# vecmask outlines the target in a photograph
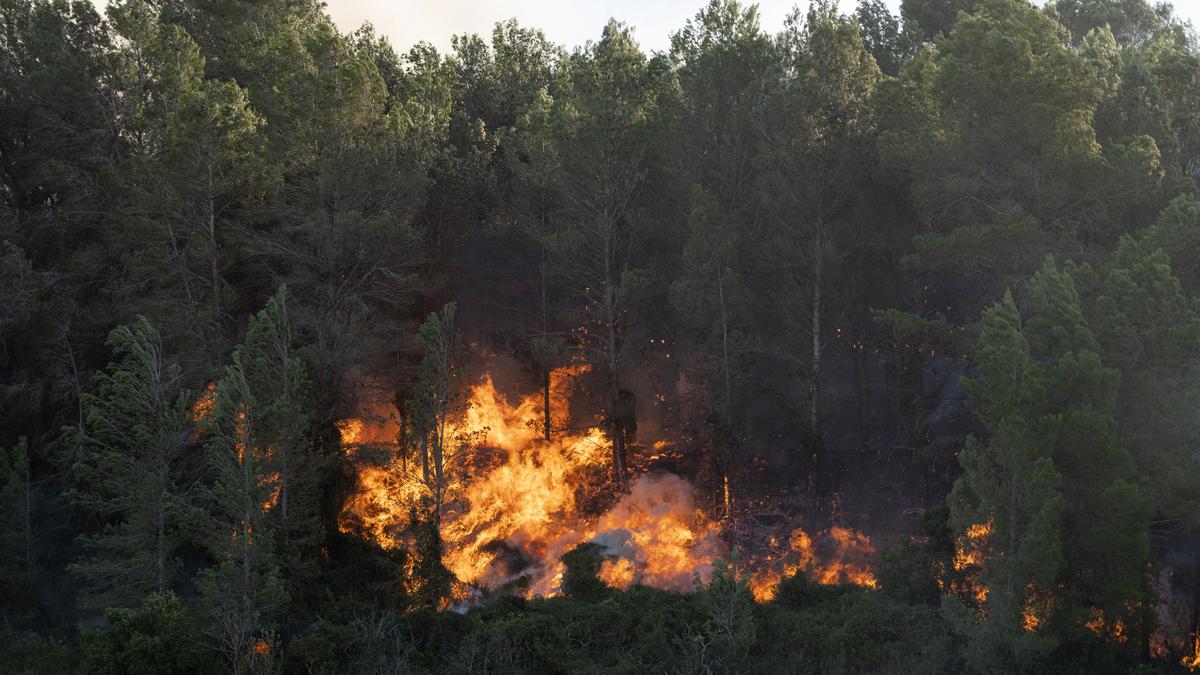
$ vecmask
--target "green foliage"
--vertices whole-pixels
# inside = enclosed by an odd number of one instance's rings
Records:
[[[990,591],[986,599],[987,621],[977,622],[970,614],[957,619],[964,630],[972,631],[968,658],[978,669],[1028,668],[1056,645],[1051,638],[1023,630],[1022,611],[1036,590],[1055,588],[1064,563],[1062,522],[1064,500],[1059,490],[1063,479],[1053,462],[1051,439],[1046,439],[1038,405],[1046,376],[1031,360],[1030,346],[1011,293],[985,312],[976,360],[980,378],[968,389],[972,406],[993,434],[988,442],[971,441],[959,456],[964,475],[959,479],[949,500],[955,534],[963,537],[970,525],[987,523],[994,534],[989,541],[989,556],[980,576]],[[949,609],[959,612],[953,600]]]
[[[608,587],[597,578],[604,560],[601,546],[593,543],[583,543],[562,556],[562,562],[565,567],[562,584],[563,593],[570,599],[588,602],[594,602],[608,596]]]
[[[165,359],[160,333],[142,316],[132,324],[116,328],[107,341],[118,360],[95,377],[95,393],[85,394],[81,402],[86,415],[80,428],[66,428],[65,437],[74,452],[72,469],[76,482],[75,503],[94,519],[94,530],[80,538],[89,554],[72,568],[88,584],[87,603],[94,608],[136,606],[149,593],[165,594],[174,584],[173,576],[178,565],[177,550],[190,509],[183,500],[185,487],[180,478],[180,464],[188,448],[187,395],[179,389],[179,367]]]
[[[1079,639],[1077,632],[1097,612],[1131,627],[1140,625],[1145,592],[1141,574],[1149,557],[1149,499],[1131,477],[1135,475],[1129,452],[1122,445],[1115,414],[1121,371],[1102,365],[1098,342],[1089,327],[1069,265],[1061,269],[1051,258],[1031,280],[1028,288],[1029,317],[1022,320],[1010,295],[986,312],[976,359],[980,376],[968,386],[971,403],[993,435],[986,444],[974,441],[960,457],[964,472],[951,497],[956,534],[962,538],[971,524],[990,523],[981,577],[990,590],[982,608],[988,618],[973,628],[972,659],[977,664],[1030,665],[1060,639]],[[1033,615],[1035,630],[1026,630]]]
[[[322,537],[317,508],[317,472],[321,466],[306,428],[310,412],[304,363],[295,355],[288,313],[286,290],[283,286],[251,322],[244,344],[238,348],[215,387],[215,407],[205,423],[211,483],[206,529],[207,545],[217,565],[202,572],[200,585],[209,613],[208,632],[235,671],[263,668],[277,656],[276,627],[289,596],[284,581],[299,585],[315,574],[315,550]]]
[[[193,617],[189,616],[179,598],[171,593],[165,595],[155,595],[147,597],[141,609],[110,609],[104,614],[109,625],[106,629],[87,632],[83,638],[81,671],[98,675],[173,673],[194,673],[206,670],[207,656],[198,644]]]
[[[746,576],[737,574],[738,553],[735,548],[729,561],[718,561],[714,567],[710,582],[697,589],[697,602],[705,616],[704,633],[697,638],[697,645],[704,648],[699,656],[699,668],[721,671],[738,671],[746,669],[750,664],[749,657],[756,639],[757,629],[755,602]]]

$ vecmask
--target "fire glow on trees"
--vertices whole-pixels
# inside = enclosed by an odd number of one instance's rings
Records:
[[[559,593],[564,570],[560,557],[584,542],[598,543],[606,556],[598,576],[609,586],[625,589],[634,583],[683,592],[710,578],[714,562],[730,554],[719,521],[699,507],[692,484],[673,474],[645,474],[631,480],[625,493],[600,514],[587,508],[605,483],[611,449],[600,423],[578,432],[561,432],[548,442],[543,438],[541,394],[527,395],[513,406],[488,375],[470,389],[467,407],[453,422],[446,438],[456,439],[455,467],[442,516],[443,562],[459,581],[491,590],[509,585],[529,596],[551,596]],[[400,429],[393,416],[380,415],[375,419],[349,419],[340,424],[343,447],[358,468],[358,491],[343,505],[338,527],[389,548],[401,547],[413,508],[428,494],[418,462],[401,456],[394,441]],[[838,526],[815,539],[802,530],[793,532],[786,551],[747,562],[756,599],[769,600],[782,577],[802,571],[822,584],[853,583],[873,588],[877,585],[869,566],[876,552],[865,535]],[[552,380],[553,428],[564,429],[572,386],[582,367],[555,370]]]

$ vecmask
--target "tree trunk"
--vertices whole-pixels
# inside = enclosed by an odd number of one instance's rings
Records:
[[[547,368],[543,373],[544,425],[544,438],[546,442],[551,442],[551,370]]]
[[[721,422],[726,427],[722,431],[722,445],[721,449],[723,458],[722,467],[723,499],[723,520],[728,522],[732,514],[732,500],[730,475],[732,470],[732,461],[729,435],[729,428],[731,424],[731,370],[728,339],[728,318],[723,283],[723,276],[722,269],[718,266],[718,295],[720,312],[722,336],[722,365],[724,384],[724,392],[722,418]]]
[[[609,422],[612,439],[612,478],[615,485],[623,482],[625,474],[625,425],[620,397],[621,388],[618,373],[618,361],[616,353],[616,346],[617,334],[614,314],[610,310],[608,323],[609,341],[609,365],[611,385],[611,396]],[[609,295],[610,303],[612,292],[610,286]]]
[[[207,223],[207,234],[209,239],[210,253],[210,270],[213,299],[213,320],[215,324],[219,324],[221,311],[219,290],[220,286],[218,248],[215,232],[215,200],[212,167],[211,162],[208,167]]]
[[[546,270],[547,266],[547,256],[546,247],[542,245],[541,250],[542,259],[539,267],[541,287],[541,317],[542,339],[546,339],[548,328],[548,303],[547,292],[548,282]],[[551,442],[551,384],[552,370],[548,364],[543,363],[544,431],[544,437],[547,442]],[[542,358],[548,358],[547,354],[543,354]]]
[[[25,472],[23,486],[23,497],[24,505],[22,516],[25,553],[26,573],[32,573],[33,569],[32,519],[32,508],[33,486],[31,479],[31,471],[27,444],[25,445]]]
[[[612,437],[612,473],[613,483],[618,485],[623,482],[625,475],[625,423],[622,415],[618,414],[623,407],[620,400],[621,388],[619,370],[617,321],[618,311],[615,284],[614,255],[612,238],[617,227],[611,223],[605,239],[605,316],[607,324],[607,350],[611,400],[610,405],[609,423]]]
[[[820,476],[822,468],[823,443],[821,437],[821,410],[820,406],[821,384],[821,369],[822,347],[821,343],[822,313],[822,264],[823,254],[821,237],[818,232],[814,245],[815,254],[814,258],[812,284],[811,332],[812,366],[810,378],[810,426],[811,436],[809,484],[808,489],[813,511],[814,517],[821,511],[821,493]]]
[[[167,483],[165,449],[160,446],[160,453],[158,471],[158,493],[156,535],[156,569],[157,575],[156,586],[158,595],[165,595],[166,591],[166,495]]]
[[[289,492],[291,473],[290,458],[292,434],[290,424],[285,423],[279,443],[280,462],[279,477],[279,503],[282,525],[284,551],[288,549],[290,542],[289,511]],[[283,393],[284,408],[290,412],[293,410],[291,396],[292,392],[289,367],[290,351],[290,326],[287,321],[286,307],[282,315],[283,331],[282,341],[279,345],[280,358],[283,376]]]

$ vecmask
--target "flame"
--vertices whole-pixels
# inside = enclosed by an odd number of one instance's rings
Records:
[[[1200,628],[1192,635],[1191,653],[1184,656],[1180,662],[1181,666],[1190,672],[1200,671]]]
[[[443,562],[457,579],[476,588],[521,588],[529,598],[560,594],[564,568],[560,558],[576,546],[588,542],[597,543],[604,558],[598,577],[611,587],[624,589],[637,583],[681,592],[709,579],[715,562],[730,552],[721,539],[722,523],[700,507],[692,484],[674,474],[648,474],[637,477],[620,496],[604,493],[612,447],[598,425],[570,432],[569,400],[576,380],[587,366],[575,366],[554,371],[551,378],[552,440],[545,440],[542,391],[511,402],[488,375],[470,388],[465,408],[449,425],[447,438],[459,439],[444,491],[440,533],[444,544]],[[341,531],[363,536],[388,549],[403,546],[413,508],[430,501],[430,486],[423,480],[419,462],[402,457],[395,439],[399,429],[394,416],[379,410],[373,416],[343,420],[338,425],[344,449],[357,466],[358,491],[345,503],[338,520]],[[802,530],[793,531],[787,553],[749,566],[760,571],[751,583],[757,599],[769,599],[782,576],[803,571],[822,584],[852,583],[873,588],[878,585],[868,565],[876,550],[866,536],[844,527],[834,527],[814,539]],[[671,443],[661,440],[647,446],[648,453],[668,453]],[[460,591],[458,601],[466,601],[469,591]],[[595,504],[612,502],[603,512]]]
[[[190,408],[190,410],[193,422],[199,423],[211,416],[215,408],[215,382],[209,382]]]
[[[878,582],[869,565],[877,550],[866,535],[841,526],[834,526],[815,539],[799,527],[790,534],[788,550],[782,557],[769,560],[752,573],[750,581],[751,592],[760,603],[773,599],[782,579],[802,572],[813,581],[823,585],[852,584],[873,589],[878,588]]]
[[[970,524],[963,535],[955,543],[955,552],[953,562],[954,570],[967,573],[966,588],[959,588],[957,584],[943,585],[943,592],[964,593],[975,600],[981,606],[988,600],[989,588],[978,579],[978,570],[987,557],[987,550],[994,523],[990,520],[985,523]]]
[[[1054,606],[1054,596],[1033,584],[1028,584],[1026,588],[1027,595],[1022,612],[1022,628],[1029,632],[1035,632],[1045,624]]]
[[[352,418],[353,419],[342,420],[337,423],[340,439],[342,446],[355,446],[360,444],[366,442],[364,431],[364,423],[362,419]]]
[[[602,545],[606,559],[600,575],[609,585],[624,588],[635,582],[682,590],[689,588],[695,575],[706,578],[720,553],[719,528],[696,504],[691,484],[673,475],[643,476],[632,483],[628,492],[604,513],[589,516],[582,504],[596,496],[588,491],[606,471],[611,449],[601,428],[593,427],[578,433],[559,433],[550,443],[544,439],[542,395],[536,393],[511,404],[488,376],[471,388],[465,413],[451,424],[447,437],[468,440],[447,487],[441,532],[445,549],[443,562],[458,579],[479,587],[494,588],[523,579],[530,597],[558,594],[564,569],[558,558],[576,546],[592,540]],[[394,455],[381,466],[363,465],[358,474],[359,490],[345,505],[339,519],[339,529],[368,537],[386,548],[401,547],[411,508],[430,494],[417,466]],[[555,371],[552,378],[552,428],[563,429],[567,422],[567,400],[574,379],[585,370],[579,366]],[[365,444],[378,442],[381,434],[363,419],[350,419],[339,424],[343,444],[351,455]]]
[[[1108,622],[1103,611],[1095,607],[1091,611],[1091,618],[1084,626],[1097,636],[1112,641],[1123,643],[1128,642],[1129,636],[1124,622],[1120,617]]]

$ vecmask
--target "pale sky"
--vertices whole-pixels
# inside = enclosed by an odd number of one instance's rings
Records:
[[[615,18],[635,28],[635,36],[645,51],[664,50],[669,46],[669,36],[707,4],[706,0],[326,0],[329,12],[342,31],[352,30],[368,19],[401,53],[418,41],[431,42],[442,52],[449,47],[451,34],[477,33],[487,38],[496,22],[514,17],[523,25],[542,29],[551,41],[571,48],[597,38],[609,18]],[[760,20],[766,32],[775,33],[782,28],[785,17],[797,3],[807,8],[808,0],[759,0]],[[1200,27],[1200,0],[1173,0],[1176,15]],[[839,0],[842,11],[849,13],[857,4],[857,0]],[[885,0],[893,13],[898,13],[900,0]]]
[[[430,42],[442,52],[449,47],[451,34],[476,33],[489,38],[495,22],[515,17],[521,25],[543,29],[550,41],[570,48],[598,38],[603,27],[611,17],[634,27],[636,38],[645,51],[664,50],[669,46],[669,35],[680,28],[706,4],[706,0],[326,0],[329,13],[342,30],[350,30],[369,20],[380,34],[387,36],[398,51],[404,52],[413,44],[420,41]],[[796,4],[798,0],[759,0],[760,23],[767,32],[774,33],[782,28],[785,17]],[[858,0],[839,0],[844,11],[851,12]],[[886,0],[889,7],[897,14],[900,0]],[[807,8],[808,0],[799,0],[799,4]]]
[[[542,29],[552,42],[571,48],[597,38],[608,18],[615,18],[635,27],[635,36],[645,51],[664,50],[669,46],[669,35],[680,28],[706,4],[708,0],[326,0],[329,13],[342,31],[352,31],[368,20],[402,53],[418,41],[430,42],[441,51],[448,50],[452,34],[477,33],[489,39],[494,23],[515,17],[521,25]],[[808,0],[759,0],[760,20],[766,32],[775,33],[781,29],[786,16],[797,3],[807,8]],[[1174,0],[1176,15],[1200,27],[1200,0]],[[842,10],[848,13],[857,5],[857,0],[839,0]],[[895,14],[901,0],[885,0]],[[108,0],[92,0],[103,9]]]

